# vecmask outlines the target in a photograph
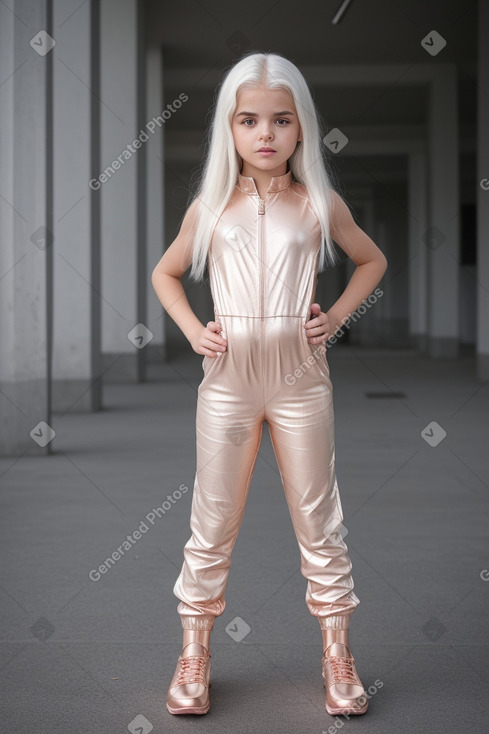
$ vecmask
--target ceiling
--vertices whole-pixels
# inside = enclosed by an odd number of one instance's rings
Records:
[[[477,0],[353,0],[338,25],[332,25],[331,20],[340,5],[340,0],[304,1],[299,3],[288,0],[221,2],[214,0],[181,0],[177,2],[146,0],[147,39],[163,45],[167,68],[195,66],[224,68],[233,63],[246,50],[271,51],[284,55],[297,65],[361,63],[379,63],[383,64],[423,62],[441,63],[452,62],[463,68],[466,74],[474,73],[476,60]],[[421,40],[434,29],[446,39],[447,45],[437,56],[431,57],[421,46]]]
[[[287,0],[220,2],[216,0],[183,0],[176,2],[145,0],[145,21],[147,42],[162,46],[164,63],[164,98],[168,103],[184,89],[192,89],[189,101],[165,125],[166,140],[170,147],[182,143],[195,152],[195,159],[180,166],[169,161],[176,175],[196,166],[203,154],[202,141],[214,98],[215,88],[226,70],[247,51],[271,51],[285,56],[300,68],[328,66],[335,65],[397,65],[406,70],[418,64],[454,64],[457,69],[462,155],[466,150],[467,162],[462,167],[470,178],[475,145],[477,85],[477,0],[353,0],[339,23],[333,26],[331,20],[341,4],[341,0],[291,2]],[[373,83],[368,85],[320,86],[310,83],[315,101],[327,128],[357,126],[408,126],[424,131],[428,113],[428,93],[426,88],[395,82],[387,85]],[[388,159],[371,160],[372,170],[402,179],[406,174],[398,156]],[[446,46],[434,57],[421,46],[421,40],[435,29],[446,41]],[[347,175],[356,164],[352,161],[344,161],[344,171]]]

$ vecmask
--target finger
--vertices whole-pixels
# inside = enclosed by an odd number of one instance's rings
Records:
[[[221,337],[217,335],[216,339],[208,338],[206,345],[206,347],[214,351],[214,353],[218,351],[225,351],[227,347],[226,341]]]
[[[324,325],[320,325],[307,330],[307,335],[308,337],[313,338],[321,337],[325,337],[329,335],[328,331],[325,329]]]
[[[318,316],[314,316],[307,322],[306,323],[305,327],[307,330],[309,332],[322,326],[321,321],[320,321]]]
[[[207,337],[208,342],[207,343],[215,346],[211,347],[214,351],[223,351],[226,349],[227,345],[226,335],[223,331],[222,326],[219,322],[208,321],[207,326],[208,330],[215,334],[215,338],[211,337]],[[220,332],[223,332],[221,335]]]
[[[308,337],[308,341],[313,344],[318,344],[324,341],[328,341],[329,336],[325,334],[322,335],[314,337]]]

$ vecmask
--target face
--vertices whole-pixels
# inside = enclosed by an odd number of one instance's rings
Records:
[[[231,126],[236,150],[243,160],[242,175],[255,176],[261,172],[266,172],[273,176],[283,175],[286,171],[286,163],[295,150],[298,142],[302,137],[296,109],[291,97],[288,93],[282,90],[269,90],[260,86],[244,91],[238,95]],[[263,148],[272,148],[274,152],[264,153],[259,151]]]

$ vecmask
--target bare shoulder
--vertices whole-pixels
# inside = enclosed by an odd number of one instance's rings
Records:
[[[155,267],[153,271],[163,272],[179,278],[183,275],[192,262],[193,244],[193,236],[200,211],[200,201],[197,196],[187,208],[184,216],[177,236],[171,244],[166,250],[162,257]]]

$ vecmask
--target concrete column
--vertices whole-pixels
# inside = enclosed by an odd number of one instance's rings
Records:
[[[487,3],[479,2],[479,9],[478,78],[477,88],[478,100],[477,145],[478,184],[477,189],[477,275],[476,279],[477,295],[477,331],[476,352],[478,377],[482,380],[487,380],[489,376],[489,194],[489,139],[487,133],[489,126],[489,102],[488,97],[489,85],[489,7]]]
[[[146,188],[147,192],[146,207],[147,229],[147,260],[146,283],[151,283],[152,270],[163,255],[165,249],[164,236],[164,124],[153,123],[153,118],[157,118],[163,110],[163,58],[161,46],[151,46],[147,49],[146,64],[147,94],[146,113],[147,122],[152,124],[154,131],[146,144],[147,150]],[[166,354],[164,333],[165,329],[165,313],[152,287],[147,289],[147,325],[154,337],[147,347],[151,360],[160,363]]]
[[[89,181],[99,173],[99,135],[98,2],[93,0],[80,6],[79,0],[53,0],[53,25],[56,45],[53,51],[53,132],[56,143],[53,150],[54,186],[54,224],[53,367],[52,404],[55,411],[71,411],[98,410],[101,404],[100,361],[100,313],[99,194],[89,186]]]
[[[8,7],[0,4],[0,154],[1,158],[0,223],[0,453],[5,456],[14,455],[49,453],[53,437],[50,408],[50,341],[52,234],[52,174],[50,160],[52,143],[51,128],[52,24],[50,14],[50,3],[46,0],[12,0]]]
[[[140,380],[141,350],[136,346],[140,328],[138,324],[145,321],[144,306],[140,284],[146,273],[146,259],[143,222],[141,218],[141,208],[144,204],[145,182],[141,177],[144,166],[146,135],[140,133],[141,114],[146,114],[141,107],[141,88],[144,84],[144,75],[140,66],[140,41],[142,4],[132,0],[101,0],[100,8],[101,90],[101,167],[100,174],[102,266],[102,348],[104,359],[104,381]]]
[[[428,195],[427,166],[426,155],[421,152],[412,152],[408,158],[408,220],[409,264],[409,332],[412,345],[424,353],[428,351],[428,294],[427,290],[428,278],[428,257],[427,248],[422,238],[428,227],[427,215]]]
[[[459,189],[458,98],[456,68],[450,65],[445,65],[435,72],[430,86],[429,143],[429,164],[430,168],[429,191],[429,214],[430,226],[423,238],[429,252],[429,356],[454,358],[458,356],[459,312],[459,251],[460,245],[459,224],[460,220],[459,201]]]

